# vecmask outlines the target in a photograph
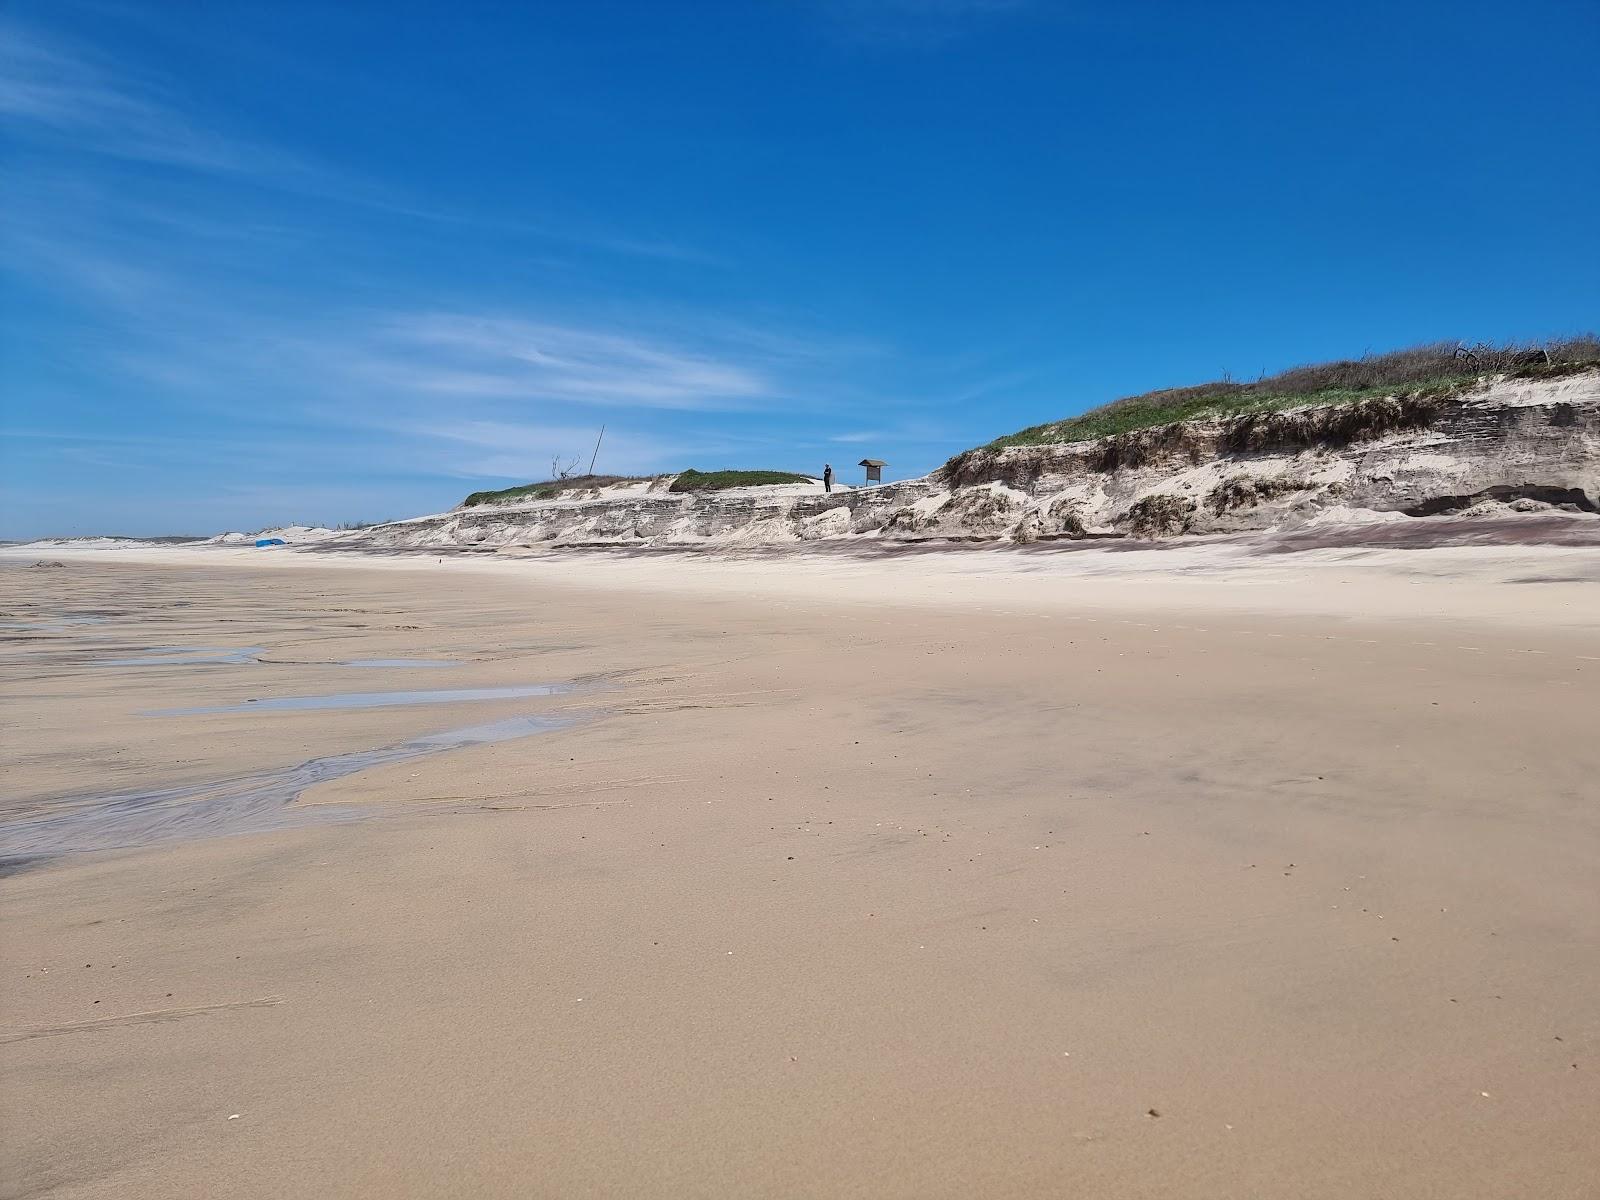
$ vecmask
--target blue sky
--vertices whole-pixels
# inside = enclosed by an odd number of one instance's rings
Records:
[[[0,535],[184,532],[404,516],[448,507],[468,491],[543,477],[554,455],[584,460],[606,422],[600,470],[636,472],[734,466],[816,470],[880,456],[894,478],[921,473],[965,446],[1131,392],[1435,339],[1537,337],[1600,324],[1600,10],[1592,2],[1256,4],[961,0],[770,0],[525,3],[149,3],[12,0],[0,11],[2,464]]]

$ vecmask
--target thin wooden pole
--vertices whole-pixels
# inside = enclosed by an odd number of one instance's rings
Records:
[[[591,464],[589,474],[593,476],[598,453],[605,430],[605,424],[603,423],[599,434],[597,438],[596,446],[591,460]]]

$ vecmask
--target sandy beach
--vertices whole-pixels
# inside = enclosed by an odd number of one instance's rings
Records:
[[[956,551],[905,556],[356,556],[239,549],[3,552],[4,723],[3,1160],[0,1194],[17,1197],[552,1196],[1592,1197],[1600,1186],[1599,990],[1600,550],[1586,545],[1264,552],[1191,545],[1138,552]]]

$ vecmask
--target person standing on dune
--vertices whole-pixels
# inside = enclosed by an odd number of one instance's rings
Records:
[[[824,488],[826,493],[831,493],[833,484],[834,473],[831,464],[825,464],[824,471],[822,477]]]

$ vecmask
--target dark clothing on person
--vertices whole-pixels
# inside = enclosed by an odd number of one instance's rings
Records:
[[[826,465],[822,476],[825,490],[825,492],[831,493],[834,475],[831,465]]]

